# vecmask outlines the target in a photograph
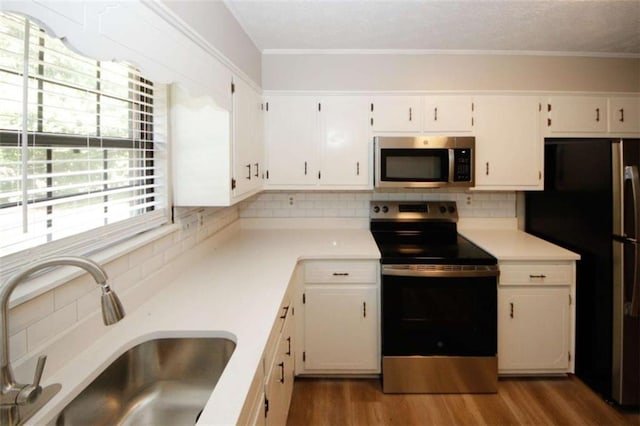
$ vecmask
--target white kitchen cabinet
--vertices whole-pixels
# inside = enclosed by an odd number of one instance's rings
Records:
[[[449,134],[463,132],[471,132],[474,124],[474,119],[473,115],[474,105],[471,96],[446,95],[444,96],[425,96],[423,127],[423,132]]]
[[[500,262],[501,275],[498,290],[498,365],[500,374],[515,375],[542,374],[555,374],[573,372],[573,360],[574,346],[573,327],[575,315],[575,308],[573,302],[575,298],[574,277],[575,271],[573,262],[548,263],[544,262]]]
[[[228,73],[228,102],[232,109],[231,111],[208,95],[195,95],[179,85],[171,85],[171,129],[173,190],[175,206],[228,206],[236,203],[262,189],[262,177],[257,171],[263,156],[262,125],[260,95],[246,83],[237,78],[232,83],[233,75]]]
[[[233,180],[235,184],[234,197],[239,197],[248,194],[252,195],[262,188],[263,154],[264,156],[262,102],[261,95],[240,79],[234,79],[233,102],[233,113],[234,167]]]
[[[543,189],[543,164],[544,142],[540,132],[540,102],[537,96],[482,96],[475,99],[475,132],[476,136],[475,177],[475,189],[500,190],[528,190]]]
[[[302,314],[298,317],[299,325],[302,329],[296,369],[297,374],[374,374],[380,372],[380,353],[378,263],[371,261],[310,261],[305,263],[305,273],[304,286],[299,307]]]
[[[423,115],[423,96],[378,96],[372,99],[370,107],[371,113],[371,127],[374,132],[401,133],[417,133],[421,131],[422,127],[421,119]]]
[[[265,394],[265,409],[266,425],[285,425],[287,418],[293,388],[294,374],[294,321],[292,318],[292,310],[288,309],[283,314],[283,327],[276,344],[271,364],[267,367],[269,371],[267,375]]]
[[[305,96],[271,96],[266,99],[265,124],[267,158],[268,164],[266,182],[269,187],[291,188],[317,185],[320,166],[319,158],[318,103],[316,98]]]
[[[640,96],[636,96],[634,97],[615,97],[609,98],[609,103],[608,107],[609,115],[609,130],[611,133],[632,134],[640,134]]]
[[[268,167],[267,184],[269,189],[369,189],[372,185],[369,178],[371,145],[368,104],[366,99],[361,97],[337,96],[319,98],[314,96],[272,96],[267,99],[268,109],[265,114],[266,122]]]
[[[571,135],[586,134],[607,133],[607,120],[608,114],[607,101],[607,97],[583,96],[560,96],[547,99],[546,106],[547,117],[544,126],[547,134],[551,135],[556,134],[567,134]]]
[[[321,167],[320,184],[324,187],[328,186],[341,187],[353,187],[366,188],[370,186],[369,163],[370,153],[372,149],[371,144],[368,103],[366,98],[354,96],[333,96],[322,98],[320,112],[319,110],[321,141]]]

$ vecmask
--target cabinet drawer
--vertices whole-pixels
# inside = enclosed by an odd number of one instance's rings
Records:
[[[509,264],[500,264],[500,285],[571,285],[573,281],[573,268],[571,263],[539,263],[527,262],[529,263]]]
[[[371,261],[309,261],[305,263],[305,283],[376,283],[378,273],[377,262]]]

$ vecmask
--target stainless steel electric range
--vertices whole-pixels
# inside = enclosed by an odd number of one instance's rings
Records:
[[[488,393],[497,391],[497,282],[499,271],[496,258],[457,233],[458,214],[456,202],[405,202],[373,201],[370,212],[370,229],[381,253],[382,293],[382,369],[383,391],[389,393]]]

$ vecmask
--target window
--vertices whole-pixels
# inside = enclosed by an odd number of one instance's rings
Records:
[[[125,64],[94,60],[75,53],[57,39],[50,37],[34,23],[17,15],[0,12],[0,234],[1,270],[5,272],[21,262],[17,253],[49,243],[38,255],[49,254],[62,250],[66,253],[86,254],[107,244],[166,223],[166,205],[164,167],[166,159],[155,102],[164,91],[141,76],[137,70]]]

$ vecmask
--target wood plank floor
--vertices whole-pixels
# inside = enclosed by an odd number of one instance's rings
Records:
[[[620,412],[605,402],[578,379],[573,376],[567,378],[503,379],[499,381],[498,394],[450,395],[399,395],[383,394],[379,379],[296,379],[287,424],[291,426],[306,426],[325,425],[338,426],[409,425],[578,425],[616,426],[621,425],[640,426],[640,415],[636,412]]]

